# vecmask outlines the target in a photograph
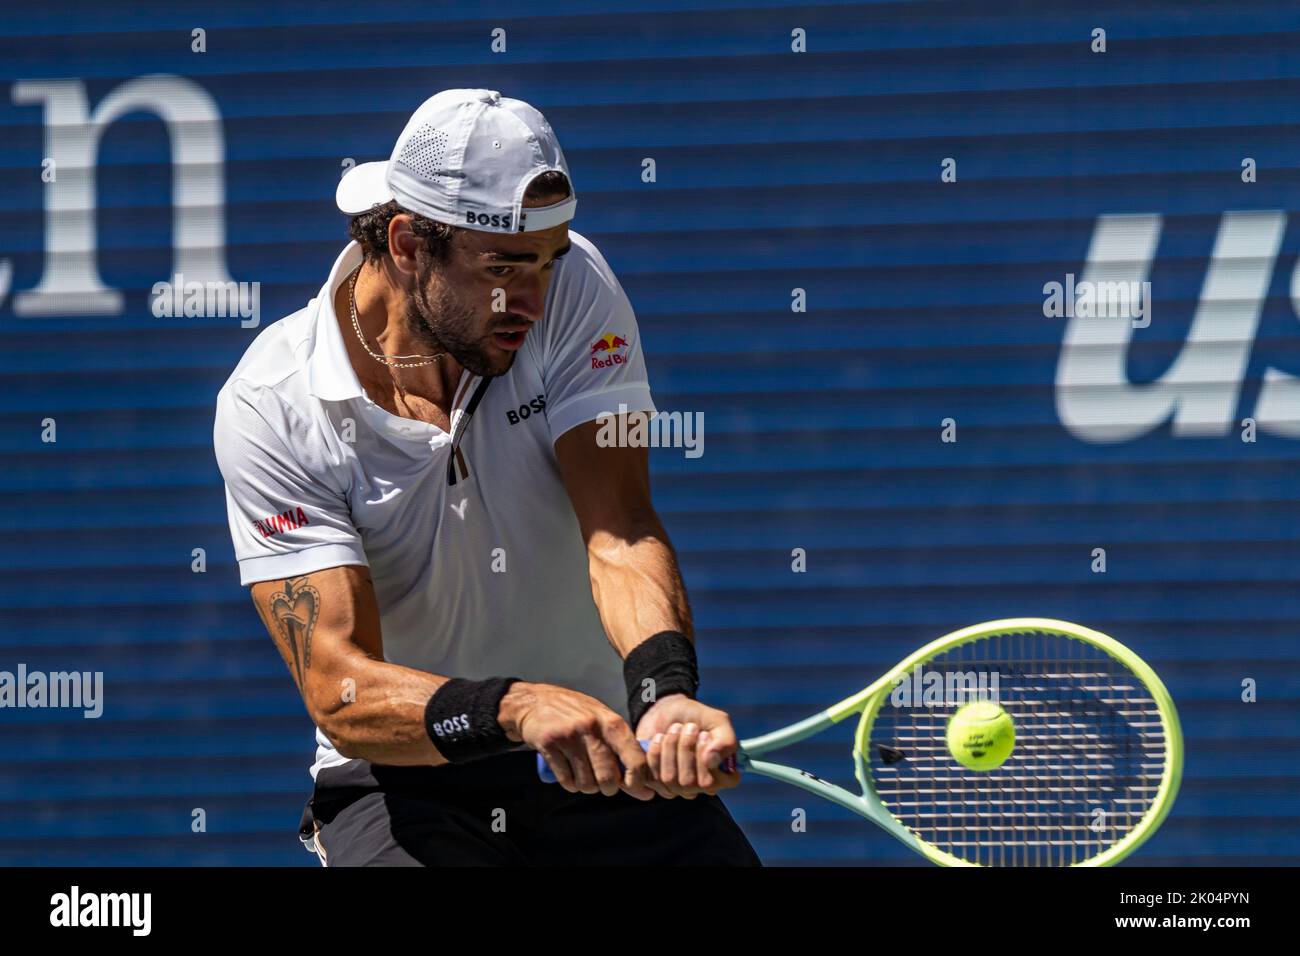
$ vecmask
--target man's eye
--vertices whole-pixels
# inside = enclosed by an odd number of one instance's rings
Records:
[[[550,269],[554,267],[556,263],[557,263],[565,258],[565,256],[557,256],[547,264],[546,268]]]
[[[488,271],[497,276],[503,276],[509,273],[511,267],[507,266],[497,266],[493,267],[489,267]]]

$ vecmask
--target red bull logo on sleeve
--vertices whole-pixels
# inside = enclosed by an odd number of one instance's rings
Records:
[[[614,333],[606,333],[591,346],[591,369],[607,368],[623,364],[627,361],[626,351],[629,347],[628,341],[621,336]]]

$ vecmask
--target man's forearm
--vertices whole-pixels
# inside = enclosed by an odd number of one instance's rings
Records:
[[[425,722],[429,698],[451,678],[392,664],[367,659],[358,665],[355,700],[340,700],[329,714],[318,710],[317,723],[342,756],[388,765],[441,765],[449,762],[429,737]],[[523,743],[522,722],[546,691],[556,690],[548,685],[516,680],[500,699],[496,716],[498,724],[508,740]]]
[[[592,535],[588,545],[589,566],[593,597],[609,640],[624,658],[636,646],[654,634],[669,630],[681,632],[693,640],[693,628],[689,604],[675,554],[657,517],[647,516],[617,532],[599,531]]]
[[[316,723],[343,756],[389,765],[440,765],[449,762],[433,742],[426,725],[426,711],[430,698],[451,678],[386,662],[360,658],[353,667],[337,667],[335,680],[318,680],[312,713]],[[521,740],[515,716],[519,703],[527,698],[535,685],[517,681],[501,700],[498,722],[510,740]],[[333,701],[321,701],[322,689],[329,686],[341,688]]]
[[[398,665],[359,656],[334,665],[328,674],[318,671],[310,681],[311,714],[317,725],[342,756],[395,765],[433,765],[447,762],[430,739],[425,726],[425,710],[430,697],[450,678]]]

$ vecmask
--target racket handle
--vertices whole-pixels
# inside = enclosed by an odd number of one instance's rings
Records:
[[[541,753],[537,753],[536,759],[538,778],[545,783],[556,783],[557,779],[549,765]],[[735,772],[736,766],[735,756],[724,761],[720,769],[724,772],[729,773]],[[642,749],[648,752],[650,745],[650,741],[644,740],[639,740]]]

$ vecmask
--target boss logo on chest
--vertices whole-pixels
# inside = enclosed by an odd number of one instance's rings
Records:
[[[515,409],[506,410],[506,415],[508,422],[512,426],[542,412],[546,405],[544,394],[540,394],[531,400]]]

